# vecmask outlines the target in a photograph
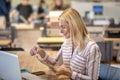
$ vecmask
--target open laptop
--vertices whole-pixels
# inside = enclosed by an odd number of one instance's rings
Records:
[[[33,74],[23,72],[21,75],[21,73],[19,65],[18,56],[17,55],[8,53],[9,52],[0,51],[0,78],[2,78],[4,80],[40,80],[38,76],[32,75]]]
[[[5,80],[22,80],[20,69],[18,60],[18,56],[13,54],[8,53],[3,51],[0,51],[0,77],[4,79]]]

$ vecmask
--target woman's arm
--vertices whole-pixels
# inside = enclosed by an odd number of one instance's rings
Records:
[[[41,57],[41,62],[46,64],[47,65],[56,66],[60,66],[63,62],[62,57],[62,53],[61,49],[60,49],[56,56],[53,58],[48,55],[49,54],[45,54],[45,55],[42,59]]]
[[[88,54],[88,63],[87,61],[88,66],[87,69],[88,71],[87,70],[88,76],[90,76],[92,80],[97,80],[99,75],[100,63],[101,57],[101,53],[98,46],[97,45],[96,43],[95,47],[94,45],[92,49],[91,47],[90,54],[89,56]]]
[[[51,68],[54,68],[54,66],[59,66],[63,63],[62,56],[62,50],[60,49],[57,55],[53,58],[52,58],[47,54],[46,53],[44,50],[36,46],[34,46],[30,51],[30,55],[32,56],[36,56],[36,57],[38,60],[46,65]]]
[[[79,80],[79,78],[82,79],[93,80],[97,80],[98,78],[100,65],[101,55],[101,51],[100,53],[99,49],[97,45],[93,45],[95,46],[91,47],[90,52],[87,57],[87,60],[86,67],[87,65],[86,69],[86,73],[88,74],[84,75],[80,73],[74,72],[72,72],[72,74],[71,78],[74,79],[78,78]]]

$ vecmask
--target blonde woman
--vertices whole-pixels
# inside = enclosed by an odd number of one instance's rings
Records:
[[[89,38],[89,35],[85,25],[83,21],[81,16],[80,15],[75,9],[70,8],[68,9],[67,9],[60,15],[59,20],[59,24],[61,33],[63,34],[64,40],[63,45],[62,43],[61,48],[58,53],[54,59],[52,58],[47,54],[40,48],[35,47],[31,49],[30,53],[32,54],[30,55],[35,55],[35,50],[42,58],[41,57],[41,62],[42,62],[49,66],[53,71],[57,75],[65,75],[69,77],[70,79],[75,80],[97,80],[99,75],[100,62],[101,58],[101,54],[98,46],[94,41]],[[60,67],[55,68],[53,67],[55,66],[59,66]],[[60,66],[62,65],[64,65],[65,66]]]

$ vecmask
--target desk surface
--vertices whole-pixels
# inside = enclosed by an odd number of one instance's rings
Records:
[[[48,71],[48,67],[43,64],[37,60],[38,59],[34,56],[32,56],[28,53],[30,52],[18,51],[8,51],[11,53],[18,55],[19,60],[20,64],[20,68],[23,69],[27,69],[31,72],[43,71],[47,72]],[[46,53],[48,53],[51,57],[55,56],[55,54],[59,51],[46,51]]]
[[[37,43],[62,43],[63,41],[63,37],[40,37],[39,39],[38,37]]]
[[[58,76],[46,75],[35,76],[35,75],[28,73],[22,73],[22,77],[23,77],[29,80],[70,80],[68,77],[64,76],[60,77]]]
[[[106,41],[120,41],[120,38],[109,38],[103,37],[103,40]]]
[[[47,26],[53,26],[51,27],[58,26],[59,26],[59,22],[47,22]]]
[[[33,26],[29,24],[12,24],[12,26],[13,26],[18,30],[30,30],[34,29],[34,26]]]
[[[11,42],[11,40],[0,40],[0,46],[5,46],[10,44]]]

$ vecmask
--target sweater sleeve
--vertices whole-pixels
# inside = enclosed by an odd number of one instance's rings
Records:
[[[72,72],[72,74],[71,78],[74,79],[78,78],[82,79],[91,80],[97,80],[98,78],[100,65],[101,53],[99,50],[98,46],[96,45],[94,45],[94,46],[90,48],[90,51],[88,55],[87,56],[86,69],[86,73],[88,74],[85,75],[80,73],[74,72]]]
[[[87,72],[89,76],[90,76],[92,80],[97,80],[98,78],[100,65],[101,55],[101,53],[98,46],[97,45],[97,44],[93,46],[90,51],[90,56],[89,54],[87,59],[88,59],[87,65],[89,66],[87,68],[88,72]]]
[[[62,50],[60,49],[56,56],[54,58],[50,57],[47,53],[45,56],[45,57],[40,59],[40,61],[44,64],[54,66],[59,66],[63,63],[62,58]]]

